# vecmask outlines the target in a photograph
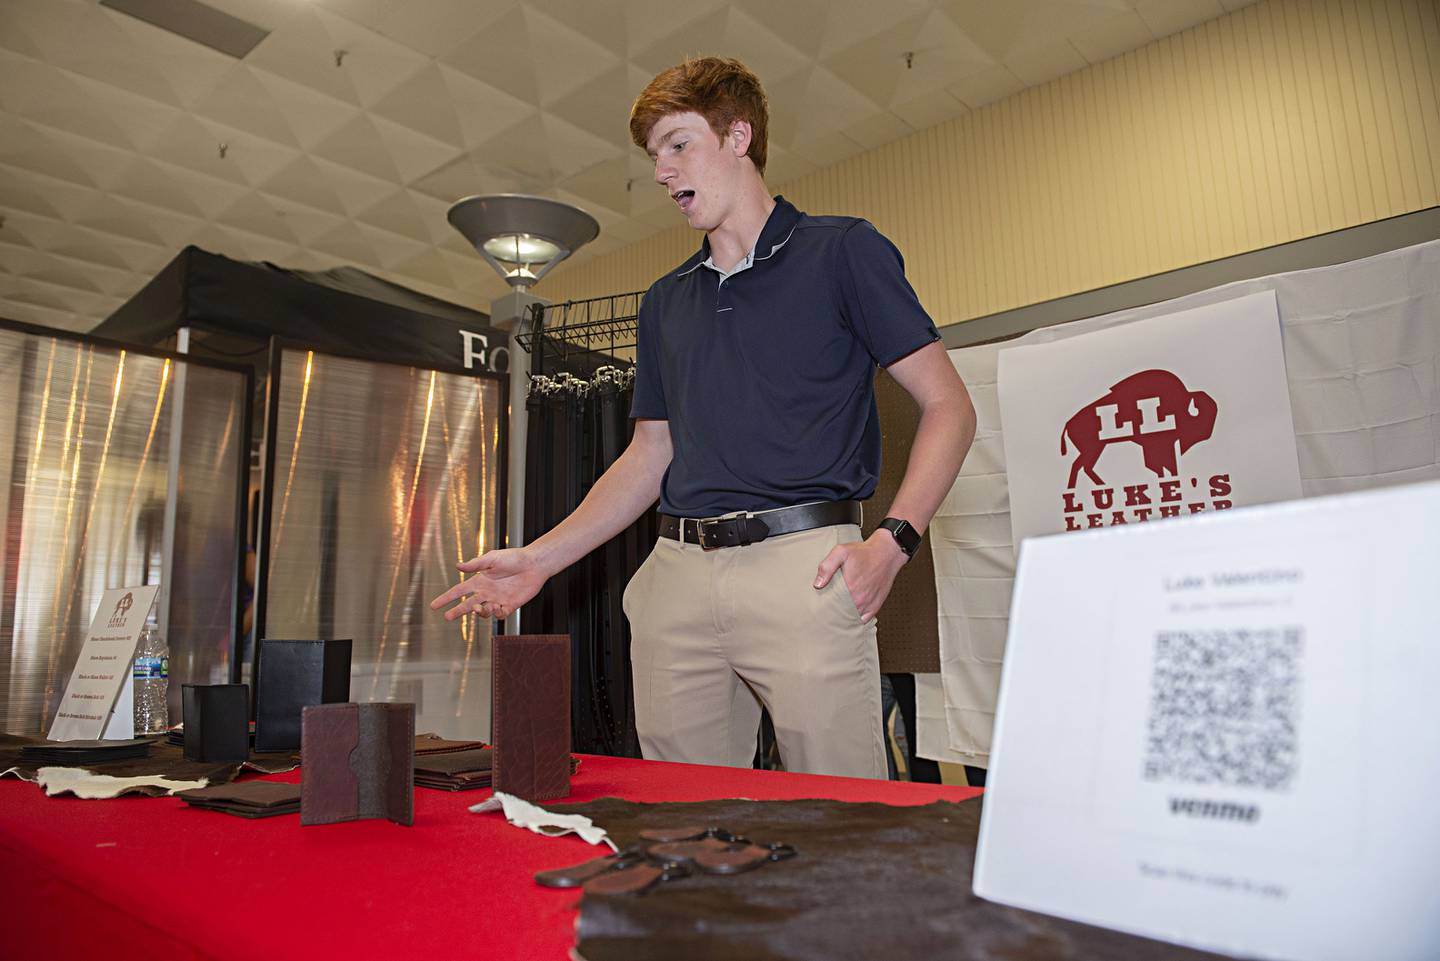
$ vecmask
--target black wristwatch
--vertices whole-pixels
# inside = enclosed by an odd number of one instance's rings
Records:
[[[880,522],[878,527],[887,530],[892,534],[901,550],[909,557],[913,557],[921,544],[921,536],[908,521],[891,517],[887,517]]]

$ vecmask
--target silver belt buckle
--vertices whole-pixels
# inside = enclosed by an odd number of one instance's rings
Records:
[[[713,527],[719,524],[723,520],[727,520],[731,518],[709,518],[696,520],[697,530],[697,535],[700,545],[704,551],[711,551],[720,549],[720,545],[713,545],[707,542],[706,532],[708,527]]]

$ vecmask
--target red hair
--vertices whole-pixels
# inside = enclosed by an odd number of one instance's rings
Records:
[[[629,124],[632,141],[643,149],[653,128],[663,117],[678,113],[693,112],[702,115],[722,141],[735,121],[749,122],[752,135],[747,154],[760,174],[764,173],[767,156],[768,103],[759,79],[740,60],[706,57],[688,60],[657,75],[640,94],[632,107]]]

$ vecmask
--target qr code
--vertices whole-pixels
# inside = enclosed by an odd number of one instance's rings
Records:
[[[1145,779],[1280,790],[1288,788],[1296,770],[1298,747],[1297,728],[1303,631],[1299,626],[1245,630],[1163,631],[1156,635],[1144,775]]]

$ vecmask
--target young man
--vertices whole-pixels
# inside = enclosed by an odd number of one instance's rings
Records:
[[[434,609],[459,600],[445,615],[502,617],[534,596],[546,579],[623,530],[659,497],[663,535],[626,590],[625,607],[631,622],[637,729],[646,758],[748,767],[763,703],[771,713],[782,758],[788,770],[876,778],[886,776],[874,618],[955,477],[974,434],[974,408],[904,274],[896,248],[863,219],[804,215],[765,187],[767,104],[757,77],[737,61],[705,57],[658,74],[636,100],[630,119],[632,139],[655,160],[655,178],[691,226],[705,233],[700,251],[649,288],[640,312],[632,443],[570,517],[527,547],[492,552],[460,565],[471,577],[431,602]],[[880,468],[880,433],[873,388],[876,365],[886,368],[923,410],[903,482],[880,530],[861,541],[858,502],[873,494]]]

